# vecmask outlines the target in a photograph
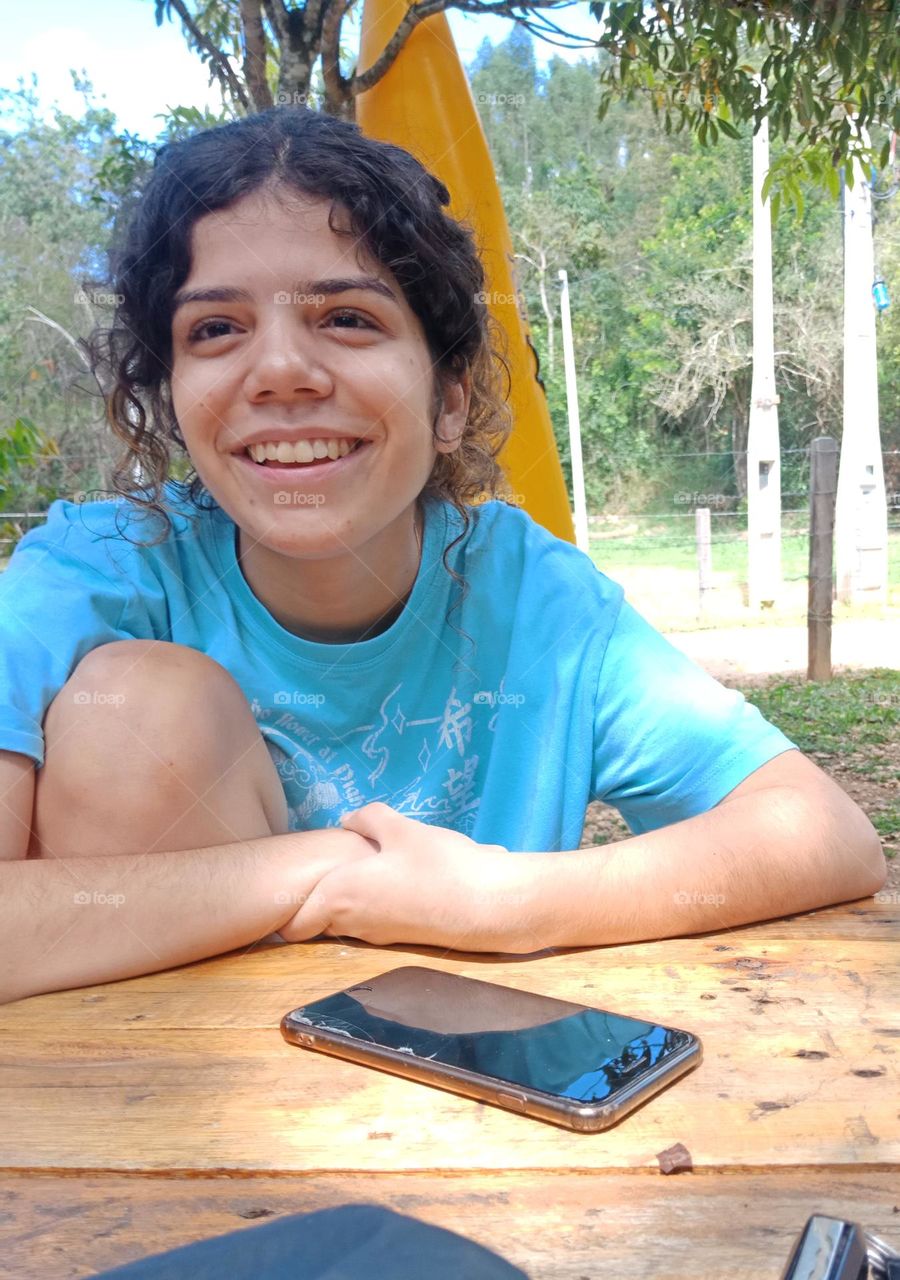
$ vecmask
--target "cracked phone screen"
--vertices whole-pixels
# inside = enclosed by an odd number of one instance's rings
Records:
[[[511,1029],[465,1028],[465,1004],[455,1006],[449,1019],[454,1025],[453,1031],[442,1031],[433,1024],[441,1021],[432,1003],[425,1027],[393,1008],[390,1017],[369,1007],[348,992],[341,992],[307,1005],[293,1016],[302,1023],[344,1037],[478,1073],[504,1082],[526,1086],[549,1094],[585,1102],[602,1102],[690,1043],[692,1037],[685,1032],[601,1010],[572,1006],[578,1012]],[[484,1017],[473,1016],[473,1024],[484,1024]],[[520,993],[505,991],[513,999]]]

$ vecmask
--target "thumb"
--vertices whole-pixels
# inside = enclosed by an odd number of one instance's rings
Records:
[[[399,835],[399,827],[408,821],[384,802],[373,802],[358,809],[346,812],[342,815],[340,821],[343,829],[352,831],[374,842],[380,846],[390,841],[392,833]]]

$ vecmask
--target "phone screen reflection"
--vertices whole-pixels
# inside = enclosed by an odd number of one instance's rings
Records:
[[[434,1004],[430,1008],[427,1028],[366,1007],[363,994],[370,988],[357,987],[360,999],[344,991],[303,1007],[304,1020],[318,1028],[427,1059],[586,1103],[603,1101],[692,1040],[688,1033],[600,1010],[585,1009],[553,1019],[511,1029],[465,1029],[465,1016],[456,1005],[452,1012],[453,1031],[438,1030]],[[474,1013],[472,1023],[484,1022]]]

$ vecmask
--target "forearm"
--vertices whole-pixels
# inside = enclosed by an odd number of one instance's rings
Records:
[[[525,855],[526,900],[511,945],[514,950],[624,943],[717,930],[862,897],[875,892],[884,883],[885,865],[878,838],[862,811],[830,790],[805,796],[785,787],[731,799],[697,817],[607,846],[562,853]]]
[[[38,993],[105,982],[170,968],[249,944],[277,930],[291,918],[333,858],[361,838],[339,829],[271,836],[223,846],[150,854],[0,862],[0,1003]]]

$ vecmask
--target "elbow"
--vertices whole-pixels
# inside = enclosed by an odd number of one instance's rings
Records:
[[[835,896],[834,901],[848,901],[870,896],[882,889],[887,877],[887,865],[879,836],[872,823],[862,809],[837,786],[827,808],[829,832],[823,843],[830,851],[832,871],[839,896]],[[817,805],[820,823],[822,809]]]
[[[872,823],[860,810],[860,814],[864,821],[865,830],[855,845],[857,871],[859,878],[859,897],[873,895],[883,888],[887,878],[887,864],[880,839]]]
[[[792,787],[769,791],[766,796],[768,830],[775,844],[781,843],[788,832],[788,863],[783,867],[785,897],[795,896],[793,910],[810,910],[868,897],[879,891],[886,881],[887,866],[879,837],[868,817],[838,785],[829,779],[825,783],[811,787]]]

